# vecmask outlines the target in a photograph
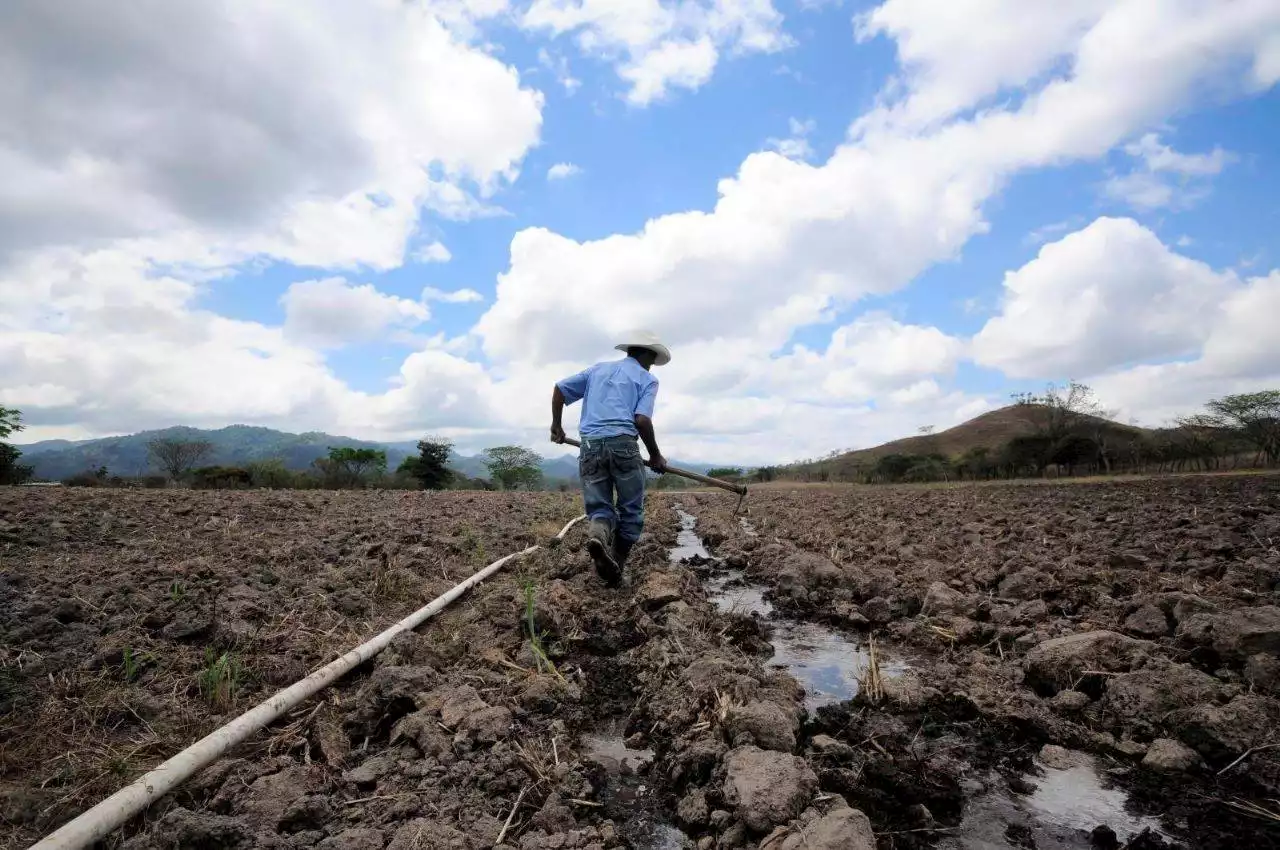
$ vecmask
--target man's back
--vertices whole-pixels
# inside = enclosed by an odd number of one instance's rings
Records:
[[[558,384],[567,404],[583,399],[579,430],[582,438],[595,439],[624,435],[637,436],[635,418],[637,414],[652,417],[659,381],[636,360],[629,356],[619,360],[598,363]]]

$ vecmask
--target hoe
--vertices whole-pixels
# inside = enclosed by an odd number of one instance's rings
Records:
[[[710,486],[725,490],[739,495],[739,501],[735,508],[734,515],[743,509],[748,492],[746,486],[725,481],[669,465],[666,469],[666,473],[678,476]],[[570,438],[566,438],[563,444],[580,447],[580,442]],[[645,463],[647,467],[649,463],[646,459]],[[744,512],[749,514],[749,508]]]

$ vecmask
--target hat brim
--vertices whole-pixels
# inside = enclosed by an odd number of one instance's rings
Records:
[[[631,348],[642,348],[653,352],[656,356],[655,365],[661,366],[668,364],[671,360],[671,356],[670,352],[664,345],[658,344],[628,343],[625,343],[615,346],[616,350],[625,352]]]

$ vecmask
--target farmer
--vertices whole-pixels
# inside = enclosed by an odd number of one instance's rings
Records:
[[[601,362],[557,383],[552,393],[551,441],[562,444],[566,438],[562,423],[563,406],[583,399],[579,429],[581,440],[579,464],[586,513],[589,518],[586,546],[599,576],[611,586],[620,582],[623,564],[643,529],[646,473],[636,438],[643,440],[649,456],[649,467],[661,474],[667,466],[657,444],[652,419],[659,381],[650,372],[651,366],[668,364],[672,355],[652,332],[640,331],[627,336],[627,341],[615,347],[628,355],[621,360]]]

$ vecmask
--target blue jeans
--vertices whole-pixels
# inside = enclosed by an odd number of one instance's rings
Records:
[[[579,465],[586,514],[592,519],[605,519],[620,539],[633,543],[640,537],[644,523],[644,506],[646,471],[636,439],[630,435],[594,439],[583,438],[580,452]]]

